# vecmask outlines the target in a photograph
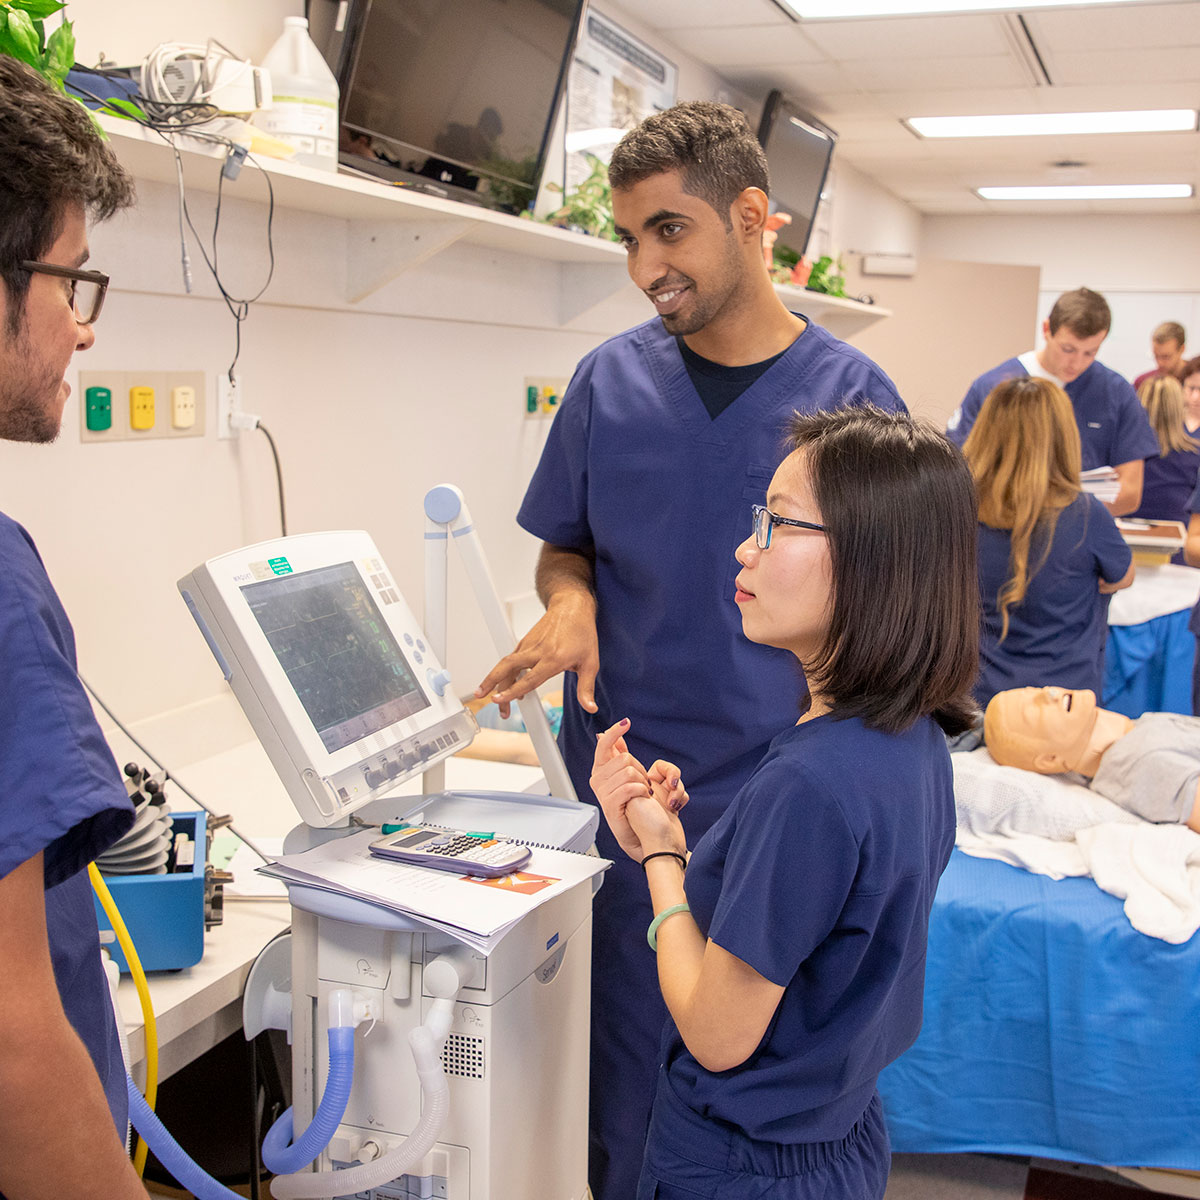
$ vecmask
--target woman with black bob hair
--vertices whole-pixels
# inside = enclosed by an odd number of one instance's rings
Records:
[[[952,849],[955,824],[951,766],[944,735],[965,731],[977,717],[970,691],[977,665],[976,509],[973,481],[960,452],[939,433],[905,415],[855,407],[794,417],[790,452],[774,474],[765,505],[752,507],[752,534],[737,549],[736,593],[745,637],[794,652],[808,682],[799,720],[778,735],[752,777],[690,856],[678,814],[688,797],[677,767],[663,760],[645,767],[626,751],[627,719],[599,736],[591,783],[622,850],[643,864],[656,916],[648,933],[670,1018],[663,1036],[658,1085],[637,1200],[716,1196],[724,1200],[870,1200],[884,1194],[891,1155],[875,1083],[880,1071],[912,1043],[920,1028],[928,920],[935,889]]]

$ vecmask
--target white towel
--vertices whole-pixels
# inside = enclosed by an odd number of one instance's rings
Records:
[[[1101,889],[1123,900],[1126,917],[1137,931],[1173,944],[1187,942],[1200,926],[1200,836],[1184,825],[1161,825],[1143,821],[1075,782],[999,766],[984,750],[953,756],[958,824],[957,846],[972,856],[996,859],[1053,878],[1090,875]]]

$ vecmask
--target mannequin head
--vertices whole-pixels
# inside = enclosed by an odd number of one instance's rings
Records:
[[[985,716],[984,737],[989,752],[998,763],[1046,774],[1075,771],[1088,776],[1094,773],[1105,750],[1131,727],[1130,719],[1098,707],[1093,691],[1047,687],[1039,688],[1027,687],[997,693],[988,704]]]

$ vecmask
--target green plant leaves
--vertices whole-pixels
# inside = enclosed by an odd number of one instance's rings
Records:
[[[7,3],[0,3],[0,7],[9,7],[22,10],[35,20],[41,20],[65,8],[65,3],[60,0],[7,0]]]
[[[52,32],[47,42],[43,63],[44,72],[59,85],[60,91],[67,73],[72,69],[75,59],[75,39],[72,22],[64,21],[62,25]]]
[[[28,13],[19,9],[10,7],[6,15],[5,28],[0,47],[8,51],[12,56],[37,68],[41,67],[41,47],[39,33]]]

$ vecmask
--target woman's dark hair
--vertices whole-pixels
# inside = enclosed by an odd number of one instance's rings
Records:
[[[829,702],[834,718],[858,717],[871,727],[897,733],[928,713],[949,735],[967,730],[979,716],[970,692],[978,670],[979,611],[975,482],[959,450],[930,425],[871,405],[794,415],[788,431],[791,447],[801,453],[830,547],[833,586],[832,613],[826,642],[814,662],[804,664],[807,676]]]
[[[742,112],[732,106],[706,101],[688,101],[649,117],[623,137],[612,153],[609,168],[609,181],[614,190],[626,189],[657,173],[679,169],[685,191],[705,201],[722,219],[727,228],[731,228],[730,207],[744,189],[754,186],[769,194],[769,176],[766,157]]]
[[[14,335],[21,325],[31,275],[17,265],[24,260],[38,260],[59,237],[68,205],[79,204],[92,219],[105,219],[134,201],[133,184],[81,103],[53,89],[41,76],[11,57],[0,52],[0,278],[7,292],[9,333]]]

